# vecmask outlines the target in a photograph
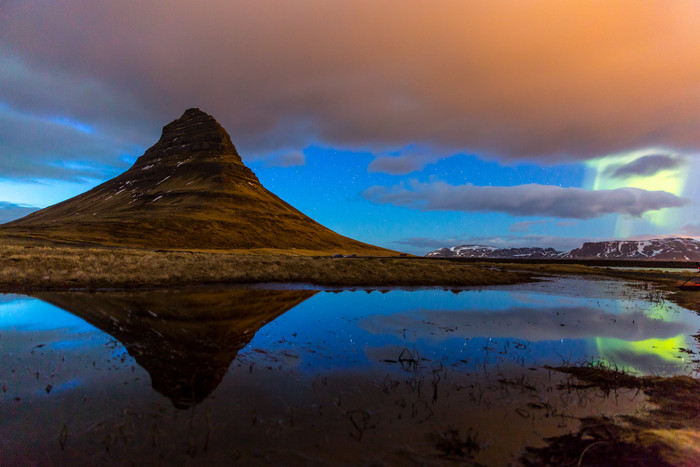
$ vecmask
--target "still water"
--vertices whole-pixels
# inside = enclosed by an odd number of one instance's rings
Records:
[[[265,286],[167,291],[41,293],[33,296],[0,295],[0,464],[180,464],[203,465],[239,463],[285,465],[477,462],[489,464],[515,463],[527,446],[543,446],[543,438],[577,430],[579,417],[602,414],[621,415],[643,412],[647,408],[644,396],[631,390],[605,394],[595,389],[572,388],[569,377],[545,367],[598,361],[638,374],[697,374],[699,317],[639,285],[615,281],[563,278],[518,286],[466,289],[321,290],[302,286]]]

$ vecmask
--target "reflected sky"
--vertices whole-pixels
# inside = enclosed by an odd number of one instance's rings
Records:
[[[104,359],[124,365],[145,367],[160,392],[183,405],[183,398],[166,389],[174,384],[171,379],[187,380],[193,368],[211,364],[200,360],[218,361],[216,374],[198,400],[204,397],[220,383],[222,371],[235,359],[250,365],[282,362],[304,375],[335,369],[361,369],[398,361],[404,349],[431,361],[474,368],[485,365],[545,366],[598,360],[640,374],[684,374],[694,370],[692,355],[682,349],[697,350],[697,342],[691,337],[700,327],[699,317],[667,301],[646,301],[643,291],[615,282],[560,279],[535,285],[471,290],[331,290],[318,293],[244,290],[198,292],[194,294],[162,292],[75,294],[41,294],[43,300],[17,295],[0,296],[0,346],[3,356],[40,351],[65,359],[65,354],[74,354],[86,360]],[[101,380],[105,375],[77,368],[62,381],[51,381],[53,388],[76,387],[75,381]],[[198,308],[209,317],[206,326],[178,325],[183,314]],[[227,312],[237,316],[226,321],[227,331],[212,333],[211,326]],[[164,370],[174,355],[195,355],[186,363],[178,356],[182,371]],[[266,319],[241,321],[239,315],[252,307]]]
[[[692,370],[691,362],[679,347],[697,349],[697,342],[691,337],[700,327],[700,318],[668,301],[652,303],[645,300],[644,291],[624,287],[615,282],[560,279],[521,290],[514,288],[494,288],[456,292],[441,290],[393,290],[389,292],[342,291],[334,293],[322,293],[303,303],[260,330],[248,347],[262,349],[279,348],[300,356],[304,367],[312,373],[319,368],[373,366],[380,360],[396,360],[403,349],[408,348],[431,360],[452,364],[462,362],[498,364],[517,362],[522,365],[557,365],[602,360],[640,374],[684,374]],[[626,352],[612,352],[622,344],[628,345]]]
[[[78,332],[95,329],[77,316],[65,312],[55,306],[37,299],[21,295],[11,294],[0,295],[0,330],[26,331],[49,330],[56,330],[63,329]]]

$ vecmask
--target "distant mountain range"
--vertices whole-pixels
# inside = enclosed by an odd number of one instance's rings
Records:
[[[700,261],[700,241],[690,238],[665,238],[665,239],[586,242],[579,248],[574,249],[568,252],[558,251],[551,248],[528,247],[518,248],[496,248],[491,246],[477,245],[465,245],[448,248],[441,248],[428,253],[426,257],[449,257],[507,259],[569,259],[644,260],[689,261]]]
[[[142,155],[129,170],[85,193],[12,222],[0,226],[0,235],[81,244],[111,245],[166,249],[293,249],[373,255],[386,255],[394,252],[341,236],[313,220],[265,189],[253,172],[244,165],[226,130],[211,116],[193,107],[164,127],[159,141]]]
[[[432,257],[454,257],[477,258],[519,258],[532,259],[555,258],[559,257],[565,253],[549,248],[528,247],[518,248],[498,248],[490,246],[478,245],[464,245],[448,248],[440,248],[429,253],[425,256]]]

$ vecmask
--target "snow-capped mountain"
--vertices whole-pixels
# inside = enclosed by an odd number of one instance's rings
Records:
[[[475,258],[510,258],[533,259],[556,258],[565,253],[549,248],[530,247],[514,248],[498,248],[490,246],[478,245],[463,245],[450,248],[441,248],[428,253],[426,257],[452,257]]]
[[[448,248],[441,248],[428,253],[427,257],[491,258],[498,259],[504,258],[523,259],[590,259],[613,260],[655,260],[678,261],[700,261],[700,241],[690,238],[665,238],[665,239],[586,242],[580,247],[567,252],[562,252],[549,248],[530,247],[518,248],[499,248],[481,245],[465,245]]]
[[[564,258],[579,259],[589,259],[660,260],[691,261],[700,261],[700,241],[690,238],[666,238],[637,241],[633,240],[594,242],[586,242],[579,248],[572,250],[563,256]]]

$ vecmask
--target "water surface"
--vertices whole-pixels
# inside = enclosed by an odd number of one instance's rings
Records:
[[[500,464],[516,461],[525,446],[542,446],[543,438],[578,429],[578,416],[634,413],[645,409],[644,397],[629,390],[607,395],[595,390],[572,389],[566,376],[544,367],[598,360],[638,374],[694,374],[697,370],[699,316],[669,302],[649,288],[615,281],[559,279],[533,284],[465,290],[321,290],[300,286],[268,286],[168,291],[45,293],[32,297],[10,295],[0,296],[0,423],[2,459],[9,463],[159,463],[228,464],[235,460],[250,464],[405,463],[483,462]]]

